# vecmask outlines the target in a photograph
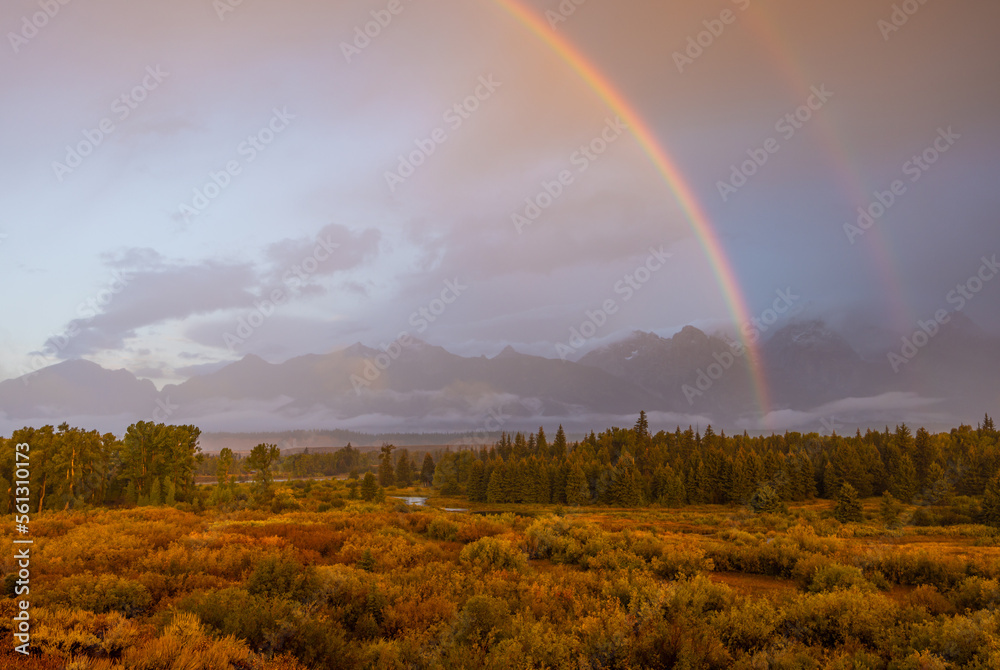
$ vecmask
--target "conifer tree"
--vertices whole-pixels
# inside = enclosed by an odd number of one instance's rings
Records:
[[[361,482],[360,493],[361,499],[369,503],[378,497],[378,490],[379,488],[377,479],[372,472],[367,472]]]
[[[579,463],[576,461],[570,469],[566,485],[565,495],[567,504],[576,506],[589,503],[590,495],[589,485],[585,474]]]
[[[904,453],[900,460],[895,473],[890,481],[889,489],[893,496],[899,500],[907,503],[912,500],[917,491],[917,472],[910,455]]]
[[[844,482],[841,486],[834,512],[834,517],[842,523],[857,522],[863,521],[863,507],[856,489],[848,482]]]
[[[435,463],[430,453],[428,451],[423,459],[420,476],[421,481],[424,485],[429,486],[432,484],[435,468]]]
[[[632,456],[628,452],[624,452],[612,473],[610,498],[613,503],[624,507],[636,507],[642,503],[642,485],[639,473]]]
[[[396,447],[391,444],[383,444],[380,449],[378,476],[378,484],[383,487],[395,485],[395,474],[392,459],[392,452]]]
[[[534,453],[544,459],[548,459],[550,456],[550,448],[543,427],[539,427],[539,428],[535,442],[535,446]]]
[[[985,524],[1000,528],[1000,474],[997,474],[988,484],[985,491],[981,508],[981,521]]]
[[[567,454],[567,442],[563,426],[560,424],[553,442],[552,449],[552,454],[553,458],[560,460],[564,459]]]
[[[395,476],[397,486],[405,488],[411,486],[413,478],[413,467],[410,461],[407,449],[401,449],[397,460]]]

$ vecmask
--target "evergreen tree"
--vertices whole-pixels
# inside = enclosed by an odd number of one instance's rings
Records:
[[[405,488],[412,485],[413,473],[413,467],[409,459],[409,455],[406,449],[400,450],[396,465],[395,477],[397,486]]]
[[[929,470],[927,480],[927,485],[921,495],[921,504],[928,505],[945,505],[950,503],[953,496],[953,489],[949,478],[941,466],[937,463],[933,463]]]
[[[368,471],[361,482],[360,493],[362,500],[369,502],[375,500],[378,496],[378,490],[379,488],[377,480],[374,474]]]
[[[890,481],[889,490],[895,498],[904,502],[910,502],[916,493],[917,489],[917,471],[909,454],[904,453],[900,460],[895,472]]]
[[[469,480],[467,486],[467,496],[470,501],[477,502],[487,502],[487,495],[488,481],[484,480],[485,476],[485,467],[482,461],[477,459],[471,465]]]
[[[767,484],[764,484],[758,487],[750,499],[749,505],[755,513],[773,513],[781,511],[782,507],[781,499],[778,493],[774,488]]]
[[[534,452],[544,459],[548,459],[550,455],[549,445],[543,427],[539,427],[535,443],[535,448]]]
[[[650,438],[649,426],[647,416],[645,411],[641,409],[639,416],[633,429],[637,439],[641,444]]]
[[[841,486],[834,512],[834,517],[839,521],[843,523],[856,522],[860,522],[864,520],[863,513],[863,507],[856,489],[848,482],[844,482]]]
[[[610,491],[610,499],[614,504],[626,507],[635,507],[640,505],[642,501],[642,484],[638,470],[632,457],[628,452],[624,452],[613,470]]]
[[[560,460],[564,459],[567,454],[567,441],[563,427],[560,423],[552,445],[552,454],[553,458]]]
[[[899,516],[903,508],[901,504],[887,491],[885,491],[880,502],[879,512],[879,516],[884,526],[889,529],[896,529],[899,525]]]
[[[420,476],[421,481],[424,485],[429,486],[432,484],[435,470],[435,463],[430,453],[428,451],[423,459]]]
[[[588,503],[590,498],[590,493],[589,486],[586,475],[577,461],[570,469],[566,485],[565,495],[567,504],[576,506]]]
[[[984,495],[980,514],[982,523],[996,527],[1000,527],[1000,474],[997,474],[987,485]]]
[[[936,451],[930,435],[927,430],[921,427],[917,430],[914,446],[914,450],[912,459],[916,469],[918,488],[922,489],[927,487],[931,482],[928,481],[928,474],[932,465],[936,459]]]
[[[378,484],[383,487],[391,486],[395,484],[395,476],[392,458],[392,451],[396,448],[391,444],[383,444],[380,449],[378,476]]]

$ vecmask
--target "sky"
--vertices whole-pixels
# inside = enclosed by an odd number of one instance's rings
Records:
[[[620,304],[585,345],[590,349],[639,329],[667,336],[690,324],[708,331],[739,331],[740,319],[762,314],[783,290],[800,296],[799,314],[828,321],[861,349],[889,346],[948,303],[946,297],[1000,250],[997,215],[1000,198],[1000,45],[995,34],[1000,5],[988,0],[941,2],[738,0],[657,2],[650,0],[530,0],[519,4],[597,69],[626,105],[616,109],[573,65],[510,10],[514,3],[491,0],[385,0],[326,3],[302,0],[43,1],[7,0],[0,9],[0,274],[0,381],[64,359],[83,358],[163,384],[178,382],[253,353],[273,362],[361,343],[379,347],[405,332],[461,355],[493,355],[505,347],[548,357],[609,297]],[[740,294],[741,311],[727,303],[727,288],[678,193],[687,189],[702,211]],[[1000,280],[985,283],[963,311],[987,330],[1000,331]],[[654,148],[670,159],[681,180],[667,181],[623,112],[646,125]],[[621,281],[636,287],[622,300]]]

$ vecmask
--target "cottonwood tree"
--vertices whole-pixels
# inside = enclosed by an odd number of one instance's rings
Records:
[[[280,449],[274,444],[260,443],[254,447],[246,461],[247,468],[255,471],[253,490],[258,504],[268,502],[273,495],[273,475],[271,470],[272,466],[280,458]]]

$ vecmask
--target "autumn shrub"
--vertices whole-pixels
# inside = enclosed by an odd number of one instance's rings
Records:
[[[232,635],[246,641],[255,651],[272,651],[275,638],[282,622],[290,618],[293,607],[289,601],[282,599],[269,599],[253,595],[239,587],[232,587],[221,590],[206,592],[196,592],[184,597],[178,604],[178,609],[194,613],[210,629],[224,636]]]
[[[303,566],[297,562],[284,557],[268,556],[258,562],[246,583],[246,591],[252,595],[274,598],[284,598],[304,602],[315,598],[318,591],[318,582],[314,568],[310,566]]]
[[[524,570],[527,564],[527,558],[524,552],[510,541],[490,537],[486,537],[466,545],[461,551],[459,559],[462,564],[489,570],[505,570],[520,571]]]
[[[919,627],[915,636],[916,643],[928,649],[956,667],[968,667],[991,668],[996,667],[990,660],[1000,660],[1000,638],[998,638],[998,625],[1000,617],[996,611],[983,610],[965,615],[959,615],[941,620],[929,622]]]
[[[718,631],[724,643],[733,651],[749,652],[763,648],[771,644],[776,629],[781,619],[780,614],[767,599],[748,599],[739,600],[734,606],[714,614],[711,619],[712,624]]]
[[[130,618],[144,614],[152,603],[152,597],[148,589],[138,581],[122,578],[109,574],[94,575],[85,573],[61,579],[44,590],[38,601],[42,605],[78,608],[99,614],[116,611]]]
[[[427,527],[428,536],[435,540],[444,541],[456,541],[459,527],[458,524],[441,517],[437,517],[430,522]]]
[[[924,610],[933,616],[945,614],[951,614],[955,612],[955,608],[951,601],[939,592],[937,588],[931,585],[922,585],[917,587],[905,596],[904,602],[909,605]]]
[[[475,516],[467,519],[460,523],[458,529],[456,539],[463,543],[467,543],[475,541],[485,537],[495,536],[504,533],[507,529],[498,521],[481,516]]]
[[[458,614],[452,632],[455,640],[462,644],[480,641],[494,641],[503,637],[509,626],[510,612],[509,606],[504,600],[484,595],[477,595],[468,599]]]
[[[715,568],[713,560],[707,556],[704,550],[694,545],[682,544],[670,548],[662,553],[660,557],[652,559],[650,565],[652,570],[657,576],[667,579],[676,579],[682,576],[690,576],[702,572],[710,572]]]
[[[704,575],[695,576],[680,579],[669,584],[665,595],[664,614],[671,618],[698,618],[707,613],[721,611],[730,607],[734,600],[734,593],[729,586],[712,581]]]
[[[817,566],[805,587],[807,591],[815,593],[848,589],[856,589],[860,591],[872,591],[876,588],[867,580],[859,568],[852,566],[847,566],[834,562],[829,562]]]
[[[178,612],[173,622],[165,628],[162,635],[126,651],[122,659],[122,668],[132,670],[210,670],[248,666],[250,661],[250,651],[244,643],[231,636],[213,638],[207,634],[196,616],[186,612]]]
[[[801,594],[787,603],[782,610],[782,619],[777,627],[783,636],[809,644],[816,644],[832,648],[853,640],[877,649],[884,648],[890,638],[898,613],[898,607],[883,595],[853,588],[847,590],[810,594]]]
[[[951,601],[958,611],[974,611],[984,609],[997,609],[1000,605],[1000,580],[974,576],[966,578],[959,583],[949,595]]]

